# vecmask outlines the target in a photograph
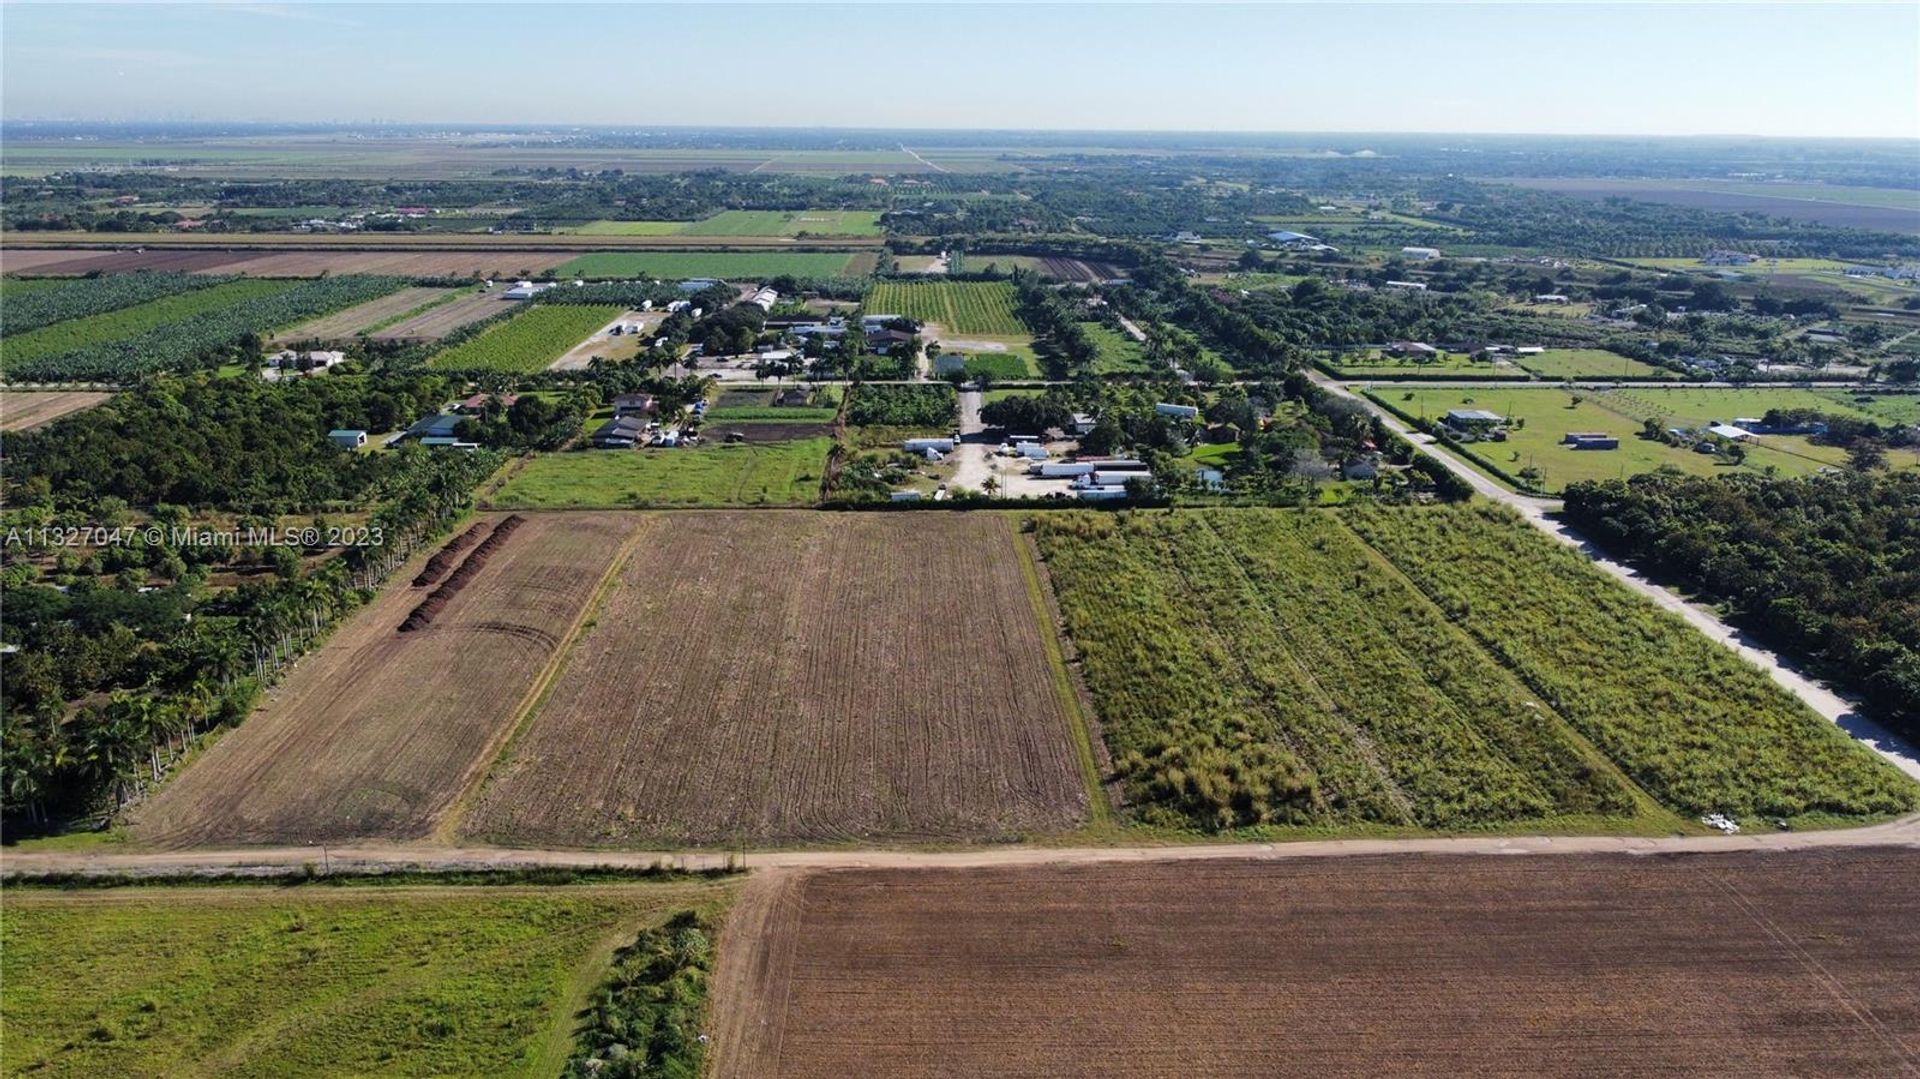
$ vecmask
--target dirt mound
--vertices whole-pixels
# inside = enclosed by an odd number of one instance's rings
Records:
[[[409,632],[426,628],[453,597],[480,572],[495,553],[524,521],[520,515],[512,515],[502,520],[487,537],[476,546],[450,575],[411,612],[398,628],[398,632]]]
[[[418,588],[435,584],[452,568],[461,552],[475,544],[488,529],[488,522],[477,522],[451,540],[430,558],[423,570],[413,579],[412,586]]]

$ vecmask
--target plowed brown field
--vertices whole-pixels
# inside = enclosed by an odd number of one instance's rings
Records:
[[[371,334],[374,340],[438,340],[460,327],[517,307],[522,301],[502,300],[500,291],[492,292],[478,292],[470,296],[444,303]]]
[[[21,431],[43,425],[68,414],[96,406],[110,399],[113,394],[104,392],[70,391],[38,392],[10,391],[0,394],[0,430]]]
[[[635,551],[535,720],[508,751],[460,829],[467,836],[511,844],[572,846],[837,840],[858,837],[996,837],[1069,828],[1084,819],[1088,806],[1065,703],[1058,696],[1043,633],[1023,576],[1023,556],[1005,518],[986,514],[837,514],[764,511],[671,515]]]
[[[708,1073],[715,1076],[1062,1076],[1735,1075],[1894,1076],[1920,1072],[1920,920],[1911,912],[1920,851],[1864,849],[1736,855],[1349,858],[1291,862],[1067,866],[998,870],[775,871],[753,879],[723,934]]]
[[[297,843],[361,837],[416,838],[428,835],[440,815],[492,758],[583,615],[592,593],[645,523],[638,514],[545,515],[527,520],[426,628],[402,634],[397,627],[428,590],[406,586],[414,568],[405,569],[377,600],[354,615],[318,653],[300,662],[264,706],[170,783],[138,815],[133,834],[160,845]]]
[[[390,274],[399,276],[516,277],[541,273],[575,256],[578,252],[527,249],[419,251],[391,250],[349,251],[305,251],[170,249],[118,250],[70,248],[64,249],[0,248],[0,272],[42,275],[78,275],[97,271],[111,273],[152,270],[279,277],[305,277],[326,274]]]

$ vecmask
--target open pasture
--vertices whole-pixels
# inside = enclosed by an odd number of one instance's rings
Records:
[[[494,507],[524,509],[755,506],[797,506],[817,501],[832,439],[814,436],[793,441],[727,445],[712,441],[696,447],[618,450],[581,450],[537,455],[515,474],[490,500]]]
[[[486,327],[475,336],[433,355],[427,364],[431,367],[458,371],[473,370],[527,372],[543,370],[623,312],[620,305],[531,305],[510,319]]]
[[[24,431],[49,423],[63,416],[99,405],[112,397],[112,393],[98,392],[29,392],[9,391],[0,394],[0,431]]]
[[[1648,858],[1618,855],[1430,856],[1016,868],[821,872],[751,880],[734,914],[739,930],[723,939],[709,1073],[719,1079],[776,1074],[794,1079],[1057,1076],[1750,1075],[1893,1076],[1911,1070],[1920,1027],[1920,922],[1910,911],[1920,857],[1908,849]]]
[[[1846,459],[1836,448],[1812,446],[1804,437],[1764,436],[1747,444],[1747,457],[1737,465],[1724,455],[1707,455],[1641,437],[1646,419],[1661,420],[1663,426],[1698,426],[1706,421],[1763,415],[1769,407],[1797,407],[1805,399],[1836,409],[1834,403],[1805,390],[1671,390],[1647,387],[1612,390],[1566,390],[1536,386],[1491,386],[1467,388],[1378,387],[1372,396],[1411,417],[1437,420],[1453,408],[1489,409],[1511,419],[1506,442],[1476,442],[1468,448],[1514,477],[1528,467],[1540,469],[1545,490],[1556,491],[1575,481],[1619,478],[1670,466],[1695,474],[1714,475],[1733,470],[1762,471],[1770,465],[1784,475],[1802,475]],[[1619,437],[1619,448],[1611,450],[1580,450],[1561,441],[1570,432],[1599,432]]]
[[[0,1070],[11,1076],[204,1075],[240,1076],[424,1075],[554,1076],[567,1055],[585,988],[600,978],[612,943],[681,909],[715,910],[733,893],[734,884],[701,882],[530,889],[497,887],[252,887],[124,888],[74,893],[10,887],[0,934]]]
[[[1559,178],[1553,179],[1515,179],[1500,181],[1595,200],[1618,197],[1724,213],[1759,213],[1774,217],[1793,218],[1838,227],[1920,234],[1920,195],[1912,191],[1808,184],[1781,185],[1697,180]]]
[[[301,661],[255,713],[161,789],[138,813],[134,835],[161,845],[302,843],[350,838],[422,838],[492,756],[581,618],[593,591],[643,525],[637,516],[531,516],[423,630],[403,633],[397,628],[429,590],[394,585],[350,618],[319,652]]]
[[[800,277],[830,277],[848,274],[856,256],[840,252],[651,251],[647,252],[599,252],[580,256],[555,268],[555,276],[591,279],[630,278],[646,275],[664,279],[700,277],[753,280],[785,275]]]
[[[1021,335],[1027,330],[1013,310],[1014,295],[1011,283],[996,282],[884,281],[877,284],[867,295],[864,305],[866,313],[901,315],[916,321],[937,323],[946,334]]]
[[[987,839],[1068,829],[1086,818],[1088,788],[1049,653],[1050,628],[1042,623],[1016,536],[1003,516],[977,514],[836,514],[762,512],[665,517],[630,558],[531,725],[509,748],[461,829],[468,838],[519,845],[615,846],[945,837]]]

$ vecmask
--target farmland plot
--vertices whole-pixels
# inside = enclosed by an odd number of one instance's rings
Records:
[[[1249,510],[1144,516],[1039,517],[1036,533],[1136,817],[1153,824],[1214,829],[1265,825],[1370,823],[1454,828],[1561,817],[1622,818],[1635,815],[1643,798],[1546,703],[1491,658],[1330,515]]]
[[[23,281],[9,279],[0,284],[0,331],[10,337],[59,322],[89,317],[218,284],[217,278],[173,273],[133,273],[69,281],[46,279]]]
[[[139,814],[135,834],[163,845],[292,843],[360,837],[417,838],[425,835],[467,782],[484,766],[577,622],[597,585],[642,525],[636,516],[612,514],[587,516],[545,515],[528,520],[424,630],[402,633],[397,629],[428,589],[393,586],[341,628],[320,652],[302,661],[261,708],[161,791]]]
[[[409,287],[381,298],[294,326],[275,335],[273,343],[347,340],[371,327],[382,324],[417,311],[424,314],[426,310],[461,290],[451,288]]]
[[[515,308],[525,301],[503,300],[499,292],[477,292],[469,296],[448,302],[403,318],[376,331],[370,335],[375,340],[439,340],[461,327]]]
[[[876,285],[866,298],[864,308],[867,313],[901,315],[916,321],[938,323],[948,334],[1022,335],[1028,332],[1015,313],[1013,286],[1004,282],[912,282],[886,281]]]
[[[542,370],[622,312],[620,305],[543,305],[526,308],[520,314],[500,324],[488,326],[476,336],[432,356],[428,366],[452,370],[519,371],[526,372]]]
[[[1504,508],[1476,506],[1415,511],[1357,510],[1345,516],[1350,525],[1460,626],[1516,673],[1652,795],[1684,813],[1726,812],[1747,820],[1817,816],[1868,817],[1909,811],[1920,805],[1920,788],[1735,655],[1607,577],[1583,556],[1524,526]]]
[[[628,563],[531,726],[510,746],[460,830],[467,837],[502,843],[624,846],[923,837],[991,838],[1070,828],[1088,813],[1086,784],[1019,555],[1005,519],[981,515],[876,515],[753,512],[682,514],[664,520]]]
[[[0,394],[0,430],[22,431],[43,425],[68,414],[96,406],[110,399],[113,394],[102,392],[10,392]]]
[[[1894,849],[1644,858],[1624,855],[1428,856],[954,870],[843,871],[751,880],[733,915],[741,930],[723,937],[709,1075],[786,1077],[1123,1076],[1127,1077],[1720,1075],[1891,1076],[1910,1072],[1920,1035],[1920,924],[1910,906],[1920,853]]]

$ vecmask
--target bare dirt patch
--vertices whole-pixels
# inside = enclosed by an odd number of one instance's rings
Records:
[[[328,342],[349,340],[364,329],[414,310],[453,292],[452,288],[414,287],[405,288],[378,299],[354,306],[290,328],[275,335],[272,343],[319,341]]]
[[[439,340],[461,327],[511,309],[523,302],[505,300],[497,292],[477,292],[470,296],[444,303],[387,327],[371,335],[376,341],[410,340],[425,341]]]
[[[711,1075],[887,1076],[1683,1075],[1911,1075],[1920,1061],[1920,925],[1910,907],[1920,853],[1903,847],[1861,850],[1729,855],[1382,858],[950,870],[851,870],[755,877],[721,943]]]
[[[1000,516],[953,514],[831,514],[761,511],[672,515],[630,559],[535,720],[509,749],[460,829],[466,836],[517,845],[643,845],[923,837],[993,838],[1073,827],[1086,817],[1086,793],[1063,701],[1058,698],[1012,531]]]
[[[0,430],[22,431],[43,425],[66,415],[99,405],[112,398],[110,392],[12,392],[0,393]]]
[[[260,709],[162,790],[139,814],[134,833],[159,845],[298,843],[359,837],[420,838],[490,758],[582,614],[593,591],[645,520],[633,514],[568,514],[531,517],[423,630],[401,634],[396,628],[421,597],[415,588],[391,587],[342,627],[321,651],[301,662]]]

